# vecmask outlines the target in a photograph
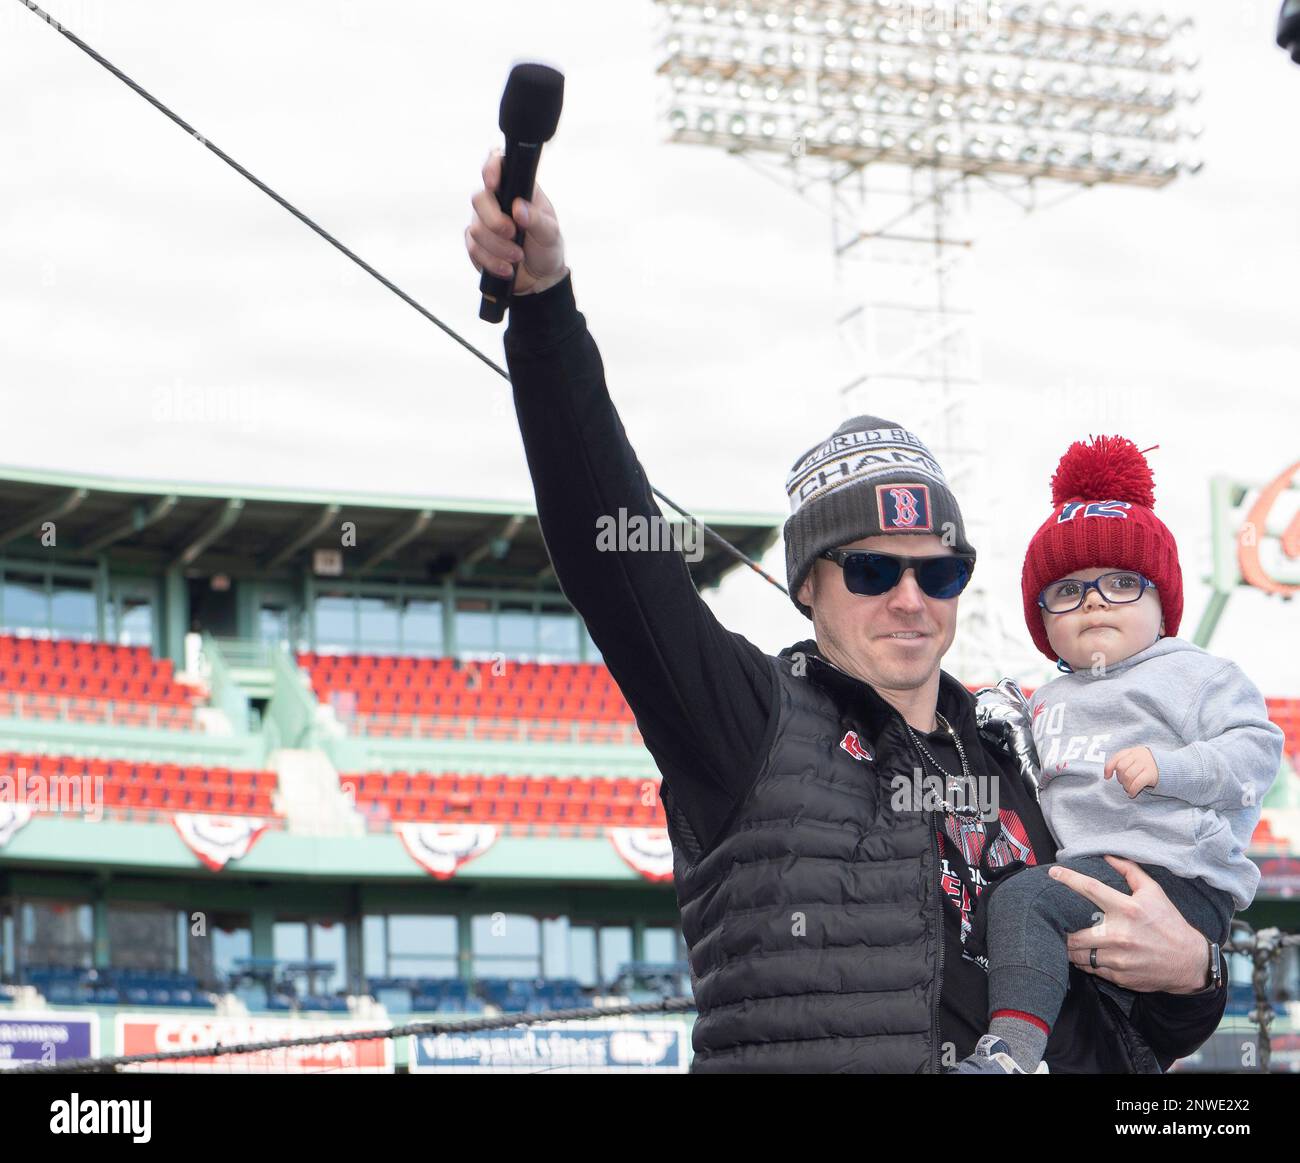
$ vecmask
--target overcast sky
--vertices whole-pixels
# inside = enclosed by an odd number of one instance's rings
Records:
[[[502,329],[477,320],[478,286],[462,241],[510,63],[539,58],[566,72],[565,111],[538,178],[560,213],[577,295],[603,356],[614,398],[651,481],[688,507],[785,513],[784,478],[794,457],[842,419],[834,394],[832,263],[826,219],[812,205],[718,150],[665,144],[654,71],[656,8],[647,0],[505,0],[492,6],[388,0],[48,1],[49,12],[500,363]],[[215,158],[17,2],[5,0],[0,9],[0,374],[5,407],[2,464],[142,477],[504,499],[528,498],[530,486],[506,383]],[[989,463],[997,501],[980,561],[1007,624],[1024,640],[1017,582],[1027,540],[1049,511],[1049,478],[1068,442],[1105,429],[1153,446],[1158,508],[1182,548],[1189,639],[1208,597],[1209,477],[1220,472],[1263,483],[1300,458],[1296,303],[1300,268],[1300,72],[1271,41],[1277,0],[1169,0],[1164,11],[1197,17],[1205,171],[1160,190],[1100,188],[1028,217],[993,213],[977,228],[976,271]],[[1267,693],[1300,695],[1300,609],[1243,589],[1234,596],[1210,649],[1240,661]],[[710,598],[726,624],[772,652],[810,629],[785,598],[744,570]],[[926,418],[894,398],[871,409],[926,433]],[[765,563],[783,577],[779,545]]]

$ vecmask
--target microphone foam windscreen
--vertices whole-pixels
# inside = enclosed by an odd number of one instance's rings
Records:
[[[556,130],[562,107],[564,78],[557,70],[541,64],[523,63],[512,67],[502,98],[499,116],[499,127],[508,140],[531,143],[540,143],[550,140]]]
[[[1285,0],[1279,15],[1277,42],[1279,46],[1293,53],[1293,58],[1300,64],[1300,0]]]

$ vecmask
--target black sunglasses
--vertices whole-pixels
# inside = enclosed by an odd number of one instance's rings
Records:
[[[869,596],[880,596],[896,586],[907,569],[913,568],[918,585],[928,597],[940,599],[956,598],[970,582],[975,562],[975,554],[960,554],[913,557],[859,550],[838,549],[824,551],[820,556],[842,566],[846,588],[852,593]]]

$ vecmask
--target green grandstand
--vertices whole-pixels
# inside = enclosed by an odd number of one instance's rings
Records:
[[[0,789],[21,806],[0,829],[0,967],[11,1013],[43,1007],[98,1015],[101,1053],[113,1051],[120,1014],[206,1013],[223,1020],[473,1013],[689,992],[654,767],[627,707],[552,573],[532,503],[161,483],[0,469],[0,508],[9,515],[0,542]],[[700,517],[748,556],[759,558],[779,537],[780,516],[711,512]],[[710,542],[689,566],[701,589],[716,586],[737,560]]]
[[[388,1023],[426,1016],[530,1012],[690,993],[656,772],[630,711],[555,579],[532,504],[150,482],[10,469],[0,476],[0,732],[0,1067],[6,1038],[64,1023],[66,1056],[168,1047],[197,1020],[210,1036],[277,1037],[306,1023]],[[1296,930],[1300,868],[1287,824],[1300,809],[1293,774],[1280,781],[1256,841],[1266,880],[1247,920]],[[779,514],[703,513],[700,518],[750,558],[760,559],[780,535]],[[700,589],[715,587],[738,561],[711,541],[689,566]],[[1270,700],[1293,757],[1300,751],[1300,700]],[[666,1044],[647,1030],[622,1048],[647,1067]],[[406,1039],[394,1039],[394,1054],[375,1069],[417,1068]],[[1277,988],[1295,990],[1296,958],[1288,955]]]

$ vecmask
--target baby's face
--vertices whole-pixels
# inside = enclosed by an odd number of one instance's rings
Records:
[[[1157,590],[1147,587],[1138,601],[1125,603],[1108,602],[1095,587],[1088,589],[1083,603],[1075,610],[1060,615],[1040,610],[1051,647],[1075,670],[1114,665],[1151,646],[1164,631],[1162,610]],[[1092,581],[1105,574],[1119,571],[1123,567],[1105,566],[1072,571],[1068,576],[1079,581]]]

